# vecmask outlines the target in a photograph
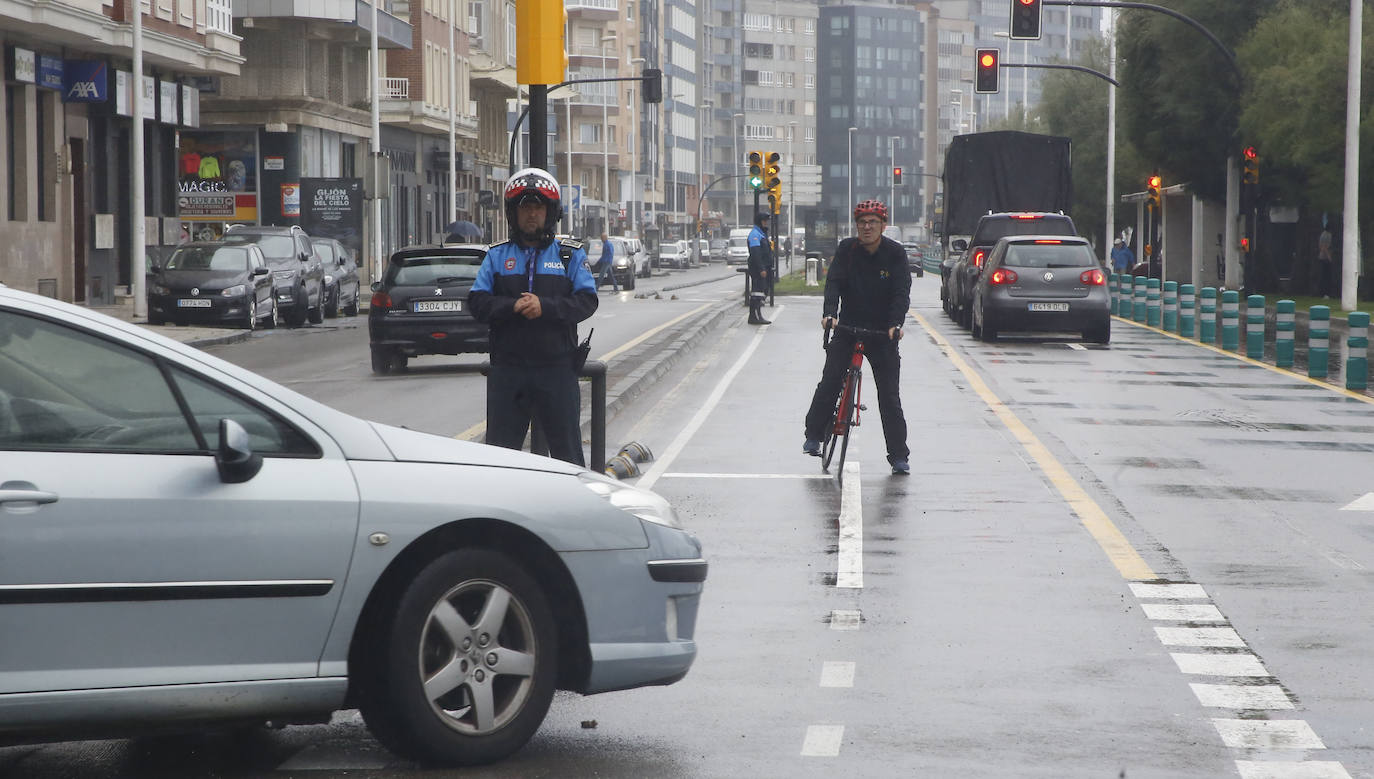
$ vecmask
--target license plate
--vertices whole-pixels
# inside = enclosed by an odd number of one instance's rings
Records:
[[[1065,312],[1069,310],[1069,304],[1062,302],[1033,302],[1028,304],[1029,311],[1034,312]]]
[[[414,306],[414,312],[453,312],[462,311],[462,301],[454,300],[446,300],[442,301],[415,301]]]
[[[178,307],[183,308],[208,308],[212,306],[212,301],[209,299],[179,299],[177,303]]]

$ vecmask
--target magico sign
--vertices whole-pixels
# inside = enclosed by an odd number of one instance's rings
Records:
[[[258,154],[256,133],[251,131],[181,131],[178,152],[178,216],[187,221],[219,221],[256,223],[258,216]]]

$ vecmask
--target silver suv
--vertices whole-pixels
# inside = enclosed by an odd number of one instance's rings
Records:
[[[325,302],[323,263],[306,232],[300,226],[276,226],[236,225],[229,228],[221,239],[226,242],[251,242],[257,244],[265,257],[272,272],[277,307],[288,325],[302,326],[307,320],[317,325],[322,322]]]

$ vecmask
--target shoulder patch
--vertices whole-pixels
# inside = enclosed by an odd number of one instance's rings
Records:
[[[560,245],[566,246],[573,249],[579,249],[583,248],[583,242],[569,238],[564,238],[559,241]]]
[[[493,243],[488,246],[488,250],[493,249],[511,242],[508,240],[504,241]]]

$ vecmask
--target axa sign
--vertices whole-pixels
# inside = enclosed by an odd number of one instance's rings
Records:
[[[63,74],[63,102],[105,102],[108,97],[108,70],[106,62],[98,60],[68,60],[64,61]]]

